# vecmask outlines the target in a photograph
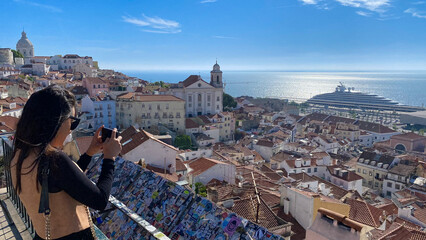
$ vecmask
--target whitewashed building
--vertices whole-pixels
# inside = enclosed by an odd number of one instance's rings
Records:
[[[210,83],[205,81],[198,75],[193,75],[189,76],[186,80],[177,84],[172,85],[167,93],[173,95],[186,101],[186,117],[191,117],[201,115],[208,115],[222,112],[223,106],[223,93],[222,70],[221,72],[220,67],[217,63],[213,66],[213,70],[211,72],[211,79]]]
[[[176,172],[176,156],[178,152],[178,149],[157,139],[151,134],[143,130],[138,130],[133,127],[130,127],[121,133],[122,139],[122,150],[120,154],[123,158],[137,163],[141,161],[148,165],[169,171],[172,174]]]
[[[188,173],[188,183],[193,184],[200,182],[205,185],[213,179],[216,179],[220,181],[225,181],[231,184],[235,184],[236,166],[232,164],[223,162],[216,160],[204,157],[193,161],[186,165],[189,170]]]

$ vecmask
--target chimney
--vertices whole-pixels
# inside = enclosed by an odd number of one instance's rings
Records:
[[[290,200],[287,198],[285,198],[284,201],[284,212],[287,216],[289,213],[289,208]]]
[[[296,159],[295,162],[295,167],[301,167],[302,161],[301,159]]]
[[[334,168],[334,175],[340,176],[339,175],[339,171],[340,173],[341,168]]]
[[[213,202],[216,203],[218,200],[218,193],[216,188],[215,187],[211,187],[207,189],[207,198]]]

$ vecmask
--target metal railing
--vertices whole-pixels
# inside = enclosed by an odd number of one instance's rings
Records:
[[[15,207],[17,211],[28,230],[32,237],[34,237],[35,233],[34,227],[26,210],[24,206],[16,192],[13,186],[12,181],[10,169],[10,164],[11,158],[13,154],[13,150],[11,146],[3,139],[2,140],[3,153],[4,167],[4,172],[6,179],[6,184],[7,192],[8,196]]]
[[[7,194],[22,220],[31,236],[34,237],[35,235],[35,230],[32,222],[23,204],[15,190],[13,186],[12,181],[10,169],[10,163],[12,159],[13,152],[13,148],[2,138],[3,155],[4,165],[4,173],[6,178],[6,182]],[[108,239],[95,225],[95,230],[98,240]]]

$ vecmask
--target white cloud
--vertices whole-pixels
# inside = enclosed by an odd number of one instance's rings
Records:
[[[363,11],[356,11],[356,15],[357,14],[361,16],[367,17],[371,16],[371,13]]]
[[[413,17],[422,18],[426,19],[426,13],[416,10],[418,9],[412,8],[408,8],[410,9],[407,9],[403,12],[406,13],[411,14]]]
[[[210,3],[217,2],[217,0],[203,0],[199,3]]]
[[[213,37],[213,38],[224,39],[237,39],[234,37],[226,36],[216,35],[214,36]]]
[[[390,0],[335,0],[344,6],[348,6],[358,8],[363,8],[371,11],[378,12],[384,12],[386,7],[390,7]]]
[[[300,1],[307,5],[314,5],[318,3],[318,0],[298,0]]]
[[[411,4],[416,5],[421,5],[426,3],[425,1],[416,1],[418,2],[414,2]]]
[[[58,12],[56,13],[62,12],[62,9],[59,8],[51,5],[42,4],[34,2],[21,0],[14,0],[14,2],[16,2],[24,4],[41,8],[43,8],[49,11],[54,12]]]
[[[143,27],[145,27],[141,30],[145,32],[158,33],[177,33],[181,32],[180,25],[178,22],[171,20],[164,19],[156,16],[154,17],[149,17],[143,14],[143,19],[141,19],[133,17],[122,16],[123,21],[129,23],[133,24],[137,26]]]
[[[123,16],[123,21],[140,26],[148,26],[151,25],[147,22],[136,18]]]

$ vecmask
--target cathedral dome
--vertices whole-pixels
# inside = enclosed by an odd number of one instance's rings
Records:
[[[21,39],[17,42],[16,48],[17,46],[17,50],[19,48],[33,48],[33,44],[31,42],[27,37],[25,32],[23,30],[22,35]]]

